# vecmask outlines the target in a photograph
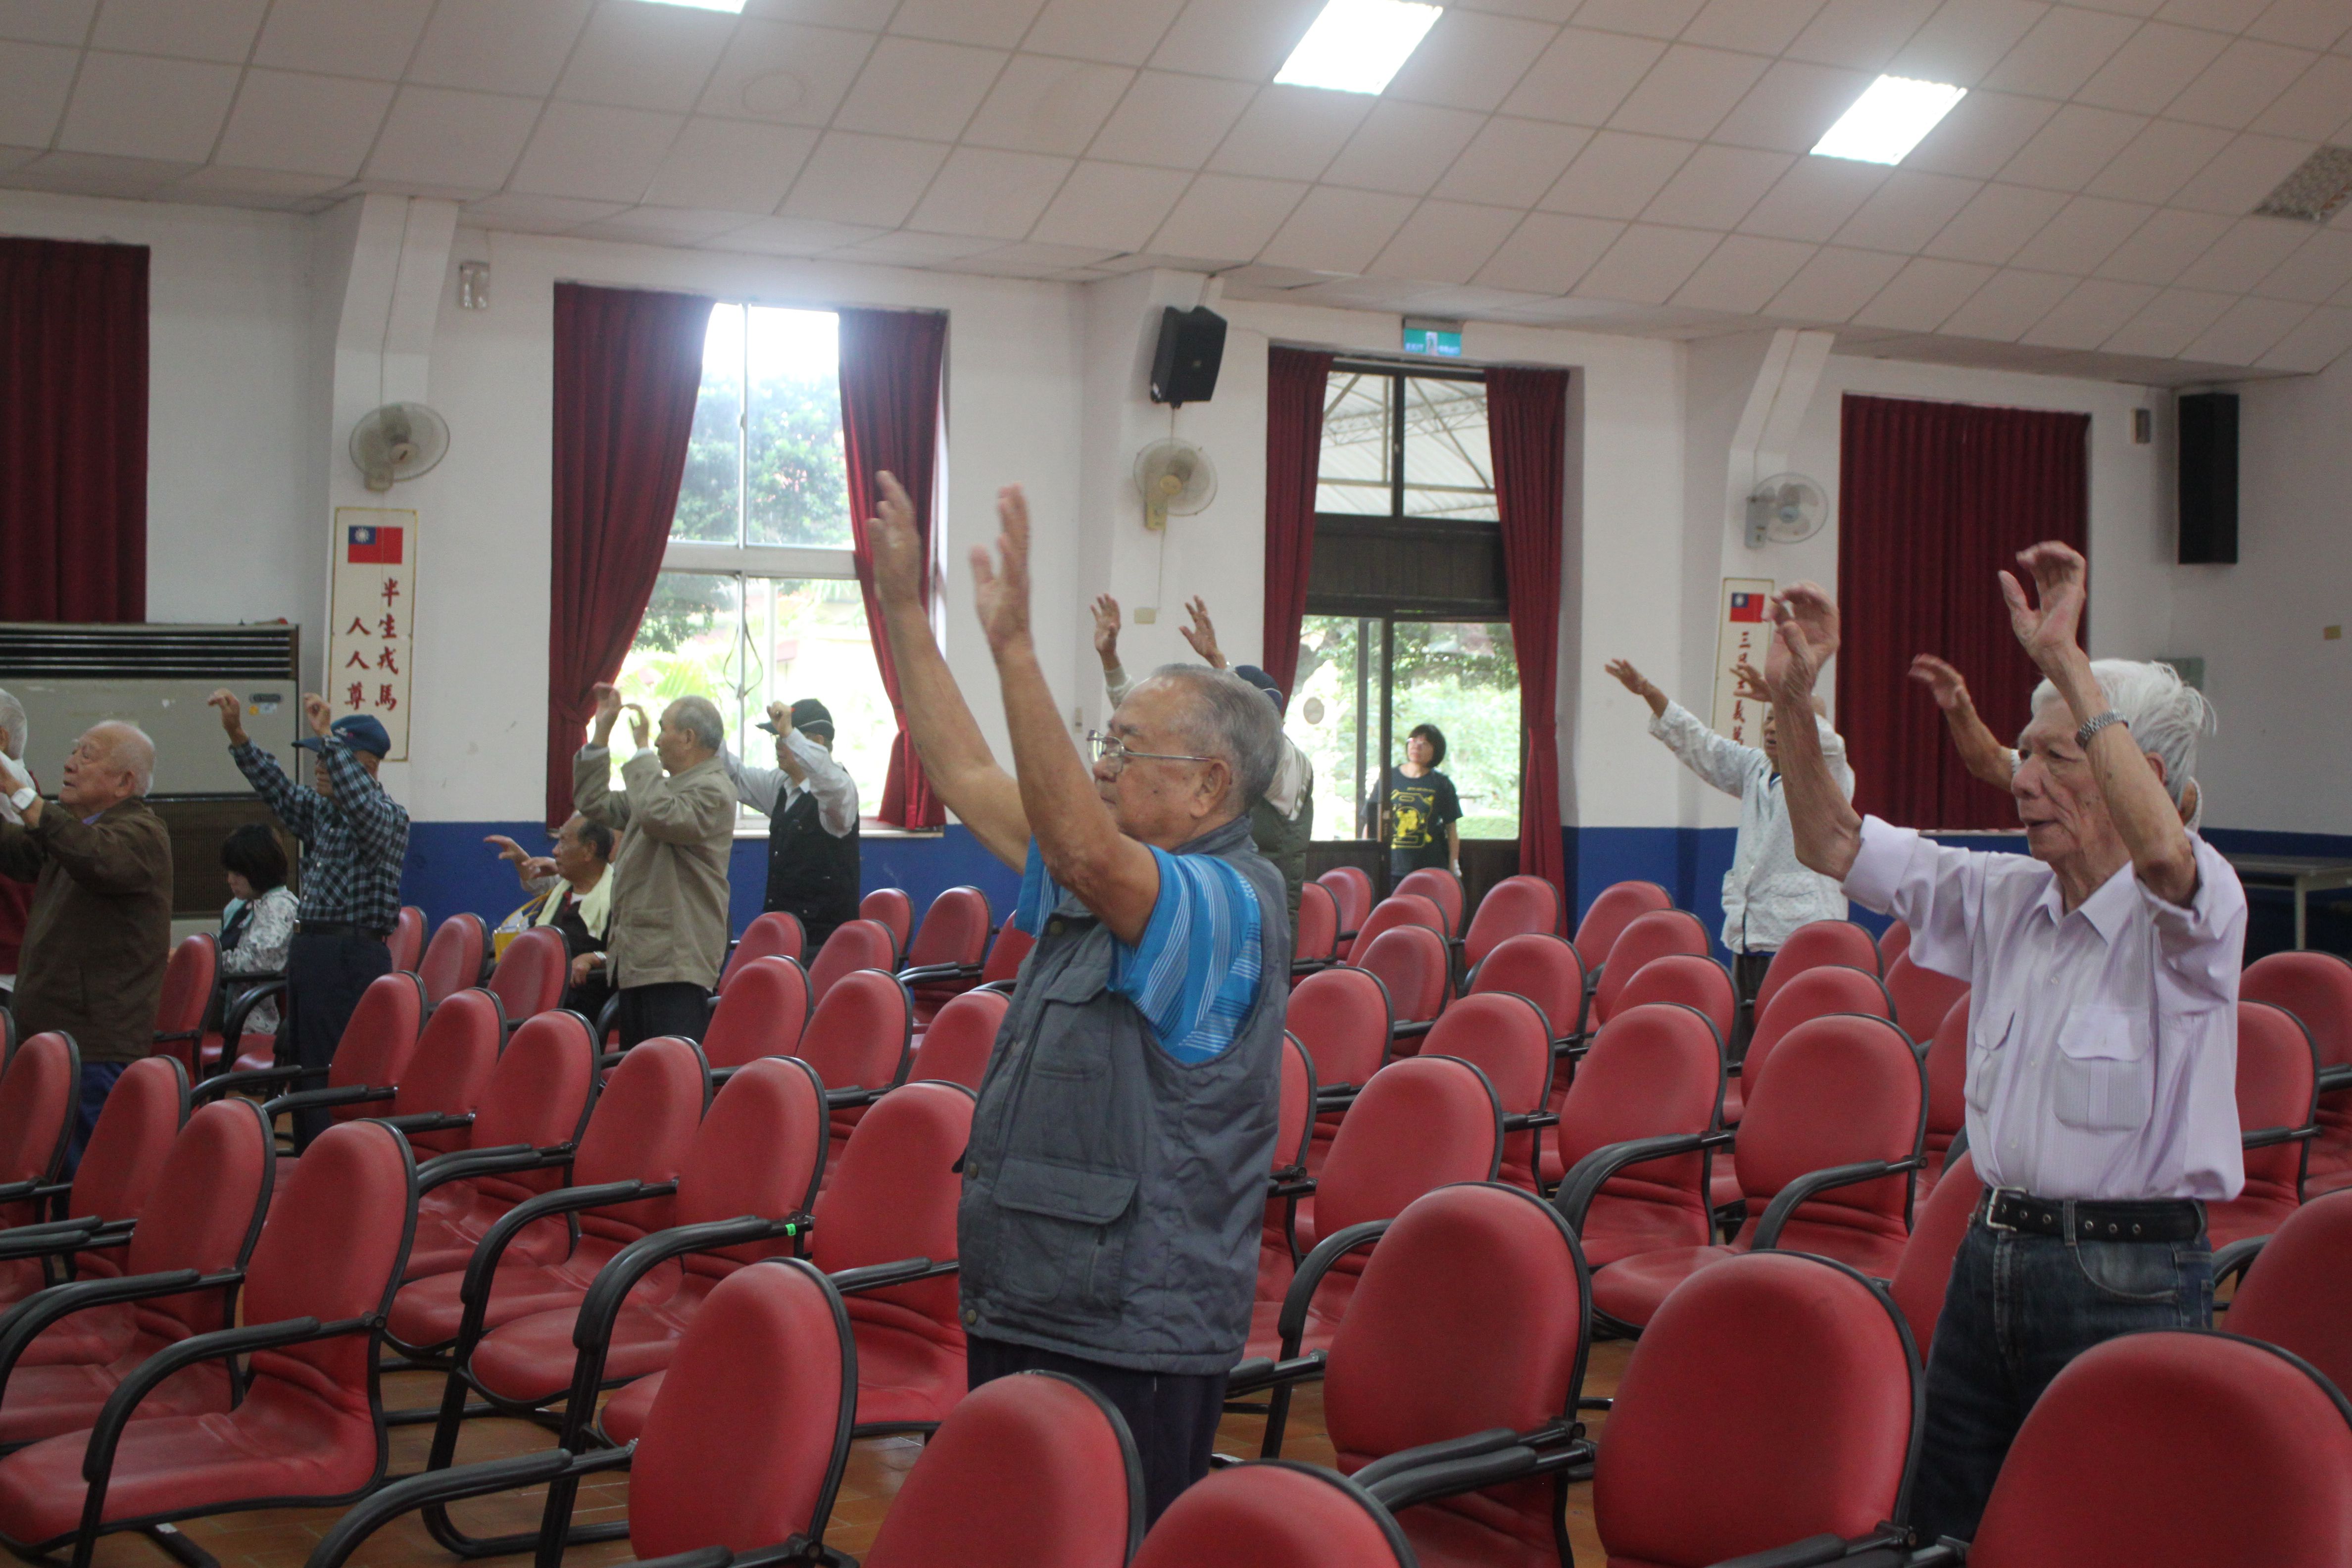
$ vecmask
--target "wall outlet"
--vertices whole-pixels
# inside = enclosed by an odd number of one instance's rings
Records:
[[[2341,640],[2343,634],[2343,628],[2341,625],[2330,625],[2323,627],[2323,640]]]
[[[1157,619],[1157,608],[1149,606],[1137,608],[1134,618],[1137,625],[1154,625]]]

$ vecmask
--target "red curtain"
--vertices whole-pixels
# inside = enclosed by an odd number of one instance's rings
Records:
[[[1523,752],[1520,794],[1519,870],[1565,889],[1558,755],[1557,659],[1563,545],[1569,372],[1557,370],[1496,369],[1487,372],[1488,420],[1514,647],[1520,682]]]
[[[1975,705],[1995,735],[2011,740],[2024,725],[2036,673],[2011,632],[1995,574],[2032,542],[2053,539],[2087,552],[2087,415],[1847,395],[1843,405],[1839,582],[1843,645],[1836,664],[1837,716],[1856,773],[1856,807],[1900,824],[1930,829],[2015,828],[2011,802],[1968,776],[1931,697],[1906,673],[1915,654],[1933,653],[1949,661],[1966,676]]]
[[[551,826],[572,813],[572,762],[593,709],[591,687],[616,679],[650,598],[677,507],[701,377],[703,347],[713,300],[699,296],[557,283],[554,296],[552,550],[546,804]]]
[[[145,616],[149,252],[146,247],[0,238],[0,621],[142,622]]]
[[[1332,353],[1273,346],[1269,351],[1266,436],[1266,492],[1265,507],[1265,576],[1261,668],[1287,693],[1296,676],[1312,552],[1322,423]]]
[[[879,670],[898,725],[877,816],[883,822],[915,829],[942,826],[945,814],[914,752],[899,697],[898,679],[874,588],[866,523],[879,510],[876,473],[887,470],[903,484],[915,506],[917,530],[929,562],[932,537],[935,472],[947,321],[942,313],[847,309],[839,313],[839,368],[847,478],[856,567]],[[927,605],[933,590],[929,571],[921,587]]]

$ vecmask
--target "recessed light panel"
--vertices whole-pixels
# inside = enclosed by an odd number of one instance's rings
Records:
[[[1957,86],[1882,75],[1847,110],[1811,150],[1813,154],[1891,165],[1898,163],[1967,93]]]
[[[675,5],[740,15],[745,8],[746,0],[646,0],[646,3]]]
[[[1330,0],[1276,75],[1278,83],[1369,94],[1381,92],[1441,15],[1442,6],[1410,0]]]

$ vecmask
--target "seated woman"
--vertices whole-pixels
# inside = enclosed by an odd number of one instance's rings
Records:
[[[515,866],[525,889],[536,896],[499,925],[500,948],[516,932],[533,925],[551,927],[563,936],[572,963],[562,1006],[594,1021],[611,994],[605,948],[612,885],[609,869],[616,845],[612,829],[575,813],[556,835],[553,858],[530,857],[512,839],[494,835],[487,840]]]
[[[299,899],[285,886],[289,866],[276,833],[266,824],[250,823],[235,829],[222,845],[221,858],[233,898],[226,908],[218,937],[220,973],[224,976],[223,996],[231,999],[243,988],[235,984],[238,978],[283,975],[294,931]],[[243,1023],[244,1035],[275,1037],[280,1021],[277,1000],[267,999],[257,1004]]]

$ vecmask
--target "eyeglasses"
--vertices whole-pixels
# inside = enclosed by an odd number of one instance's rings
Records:
[[[1086,738],[1090,753],[1096,760],[1109,760],[1121,768],[1130,760],[1159,760],[1185,763],[1207,763],[1217,759],[1200,755],[1148,752],[1129,749],[1119,737],[1090,730]]]

